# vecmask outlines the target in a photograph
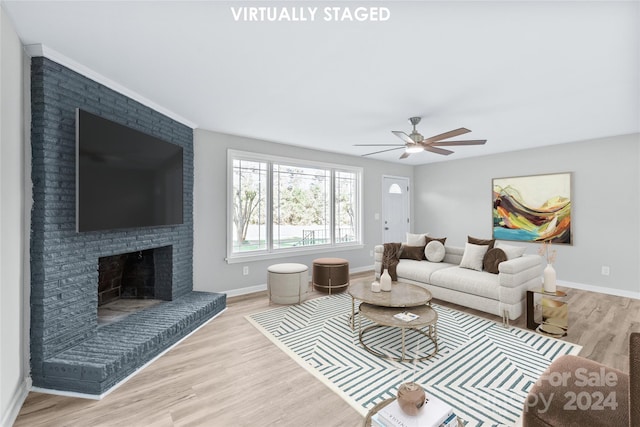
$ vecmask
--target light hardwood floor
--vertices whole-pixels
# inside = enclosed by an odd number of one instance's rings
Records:
[[[279,349],[245,320],[244,316],[271,308],[265,292],[228,299],[226,311],[100,401],[57,396],[30,392],[14,426],[328,426],[360,426],[363,418],[354,409]],[[628,336],[631,331],[640,331],[640,300],[605,295],[569,289],[569,333],[565,340],[582,345],[581,355],[628,372]],[[441,304],[497,321],[501,318],[452,304],[436,301]],[[351,280],[372,281],[373,272],[354,275]],[[524,316],[511,325],[524,328],[526,324]]]

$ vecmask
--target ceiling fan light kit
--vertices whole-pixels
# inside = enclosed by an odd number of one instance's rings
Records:
[[[417,153],[423,151],[424,151],[424,149],[421,145],[417,144],[413,144],[411,145],[407,145],[405,152],[411,154]]]
[[[426,139],[417,131],[416,126],[421,120],[421,117],[411,117],[409,120],[413,127],[411,134],[407,134],[402,131],[392,131],[392,133],[402,140],[405,144],[356,144],[356,146],[381,146],[396,147],[362,155],[365,156],[401,149],[405,150],[400,159],[406,158],[411,154],[427,151],[438,154],[445,155],[451,155],[453,151],[437,147],[450,146],[481,145],[486,143],[486,140],[469,140],[447,141],[441,141],[443,140],[471,132],[469,129],[463,127],[446,132]]]

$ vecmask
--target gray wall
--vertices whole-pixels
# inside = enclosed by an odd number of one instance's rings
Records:
[[[412,180],[413,168],[409,166],[387,163],[360,157],[348,156],[230,135],[198,129],[194,131],[195,171],[194,196],[194,290],[224,292],[233,295],[263,288],[266,283],[266,270],[269,265],[280,262],[298,262],[311,266],[312,260],[320,255],[302,255],[227,265],[226,258],[227,214],[226,200],[227,194],[227,148],[237,150],[362,167],[363,171],[363,238],[364,248],[332,252],[326,255],[349,259],[351,271],[362,271],[373,268],[373,258],[370,253],[375,245],[380,244],[382,237],[381,220],[374,220],[374,215],[381,212],[381,188],[383,175],[407,176]],[[242,270],[245,265],[249,267],[249,275],[243,277]]]
[[[492,178],[560,172],[572,172],[572,195],[573,245],[555,245],[558,252],[555,265],[559,282],[578,287],[640,297],[639,252],[640,180],[639,176],[640,158],[639,148],[640,134],[629,135],[563,144],[534,149],[432,164],[416,167],[414,173],[414,202],[417,215],[414,229],[419,232],[428,232],[437,237],[448,237],[447,244],[463,246],[467,235],[490,238],[492,233],[492,207],[491,202]],[[539,244],[510,242],[528,247],[527,253],[537,253]],[[601,266],[610,266],[610,276],[601,276]]]
[[[25,226],[23,209],[25,193],[24,176],[24,136],[23,91],[24,87],[22,46],[13,26],[4,11],[0,7],[0,65],[0,130],[0,319],[0,426],[11,425],[28,390],[28,357],[25,353],[26,343],[24,331],[28,330],[23,317],[24,295],[23,290],[25,285],[23,269],[25,258],[24,230]]]

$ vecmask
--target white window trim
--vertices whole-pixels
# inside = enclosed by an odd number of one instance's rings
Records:
[[[338,250],[352,250],[364,248],[362,232],[363,228],[362,201],[363,168],[339,164],[286,157],[228,149],[227,154],[227,196],[226,200],[227,210],[227,217],[225,226],[227,231],[227,256],[225,260],[229,264],[306,255],[330,252]],[[269,163],[267,178],[267,197],[271,200],[272,184],[273,174],[272,163],[289,164],[293,166],[321,168],[358,173],[357,197],[358,223],[357,227],[358,241],[354,242],[326,244],[305,248],[269,249],[244,253],[233,253],[233,228],[231,224],[233,216],[233,162],[234,158],[241,158],[245,160]],[[332,241],[335,241],[335,174],[331,172],[331,229]],[[273,237],[272,230],[266,234],[268,239],[267,248],[272,248]],[[271,201],[267,210],[267,219],[269,225],[272,221]]]

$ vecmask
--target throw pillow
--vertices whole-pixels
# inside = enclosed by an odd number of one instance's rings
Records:
[[[489,248],[489,245],[477,245],[469,243],[466,243],[460,267],[465,268],[482,271],[483,263],[483,259],[485,255]]]
[[[397,281],[397,265],[399,262],[399,255],[401,248],[401,243],[384,243],[383,257],[382,262],[382,267],[384,271],[385,267],[387,269],[392,281]]]
[[[427,260],[431,262],[440,262],[444,259],[445,255],[445,248],[443,244],[440,240],[436,240],[434,239],[428,243],[425,247],[424,253]]]
[[[470,243],[476,245],[487,245],[489,246],[488,250],[493,248],[495,243],[495,239],[480,239],[469,236],[468,237],[468,243]]]
[[[420,234],[406,233],[406,245],[411,246],[425,246],[426,244],[425,237],[426,237],[428,233]]]
[[[434,238],[430,237],[427,235],[425,235],[426,244],[428,244],[430,242],[435,240],[440,242],[444,245],[446,241],[447,238]]]
[[[495,247],[503,250],[506,255],[508,260],[520,257],[525,253],[527,247],[508,245],[498,242]]]
[[[411,259],[419,261],[423,259],[425,247],[423,246],[415,246],[403,245],[401,249],[400,259]]]
[[[444,246],[446,240],[446,236],[445,238],[432,238],[427,236],[429,235],[425,235],[425,253],[423,259],[427,259],[426,246],[427,245],[432,241],[436,241],[440,242]]]
[[[483,262],[483,269],[489,273],[498,274],[499,272],[498,266],[502,262],[507,260],[508,258],[505,252],[500,248],[492,248],[487,251],[484,257]]]

